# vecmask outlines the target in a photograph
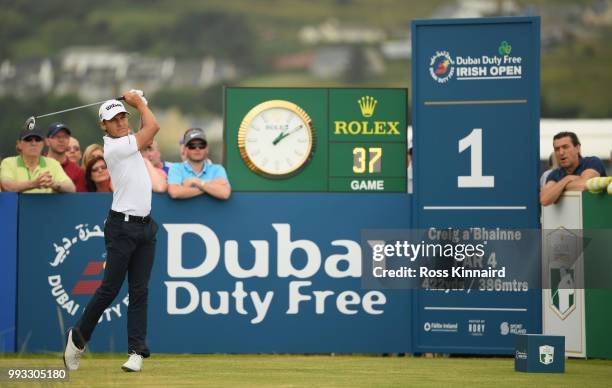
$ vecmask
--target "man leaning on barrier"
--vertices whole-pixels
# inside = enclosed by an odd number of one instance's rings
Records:
[[[225,200],[229,198],[231,194],[231,188],[228,181],[226,172],[223,166],[211,163],[208,159],[208,144],[204,131],[199,128],[193,128],[186,131],[184,135],[184,140],[186,160],[181,163],[176,163],[171,166],[168,176],[168,192],[171,197],[177,199],[184,199],[206,194],[219,199]]]
[[[582,157],[581,152],[581,145],[576,134],[572,132],[559,132],[553,138],[553,146],[555,155],[560,167],[552,171],[548,176],[545,184],[542,188],[540,194],[540,202],[543,206],[547,206],[557,201],[564,191],[584,191],[586,188],[586,181],[591,178],[607,175],[602,161],[596,157]]]
[[[75,192],[75,185],[65,172],[59,162],[53,159],[42,156],[42,152],[44,145],[44,136],[39,129],[35,128],[32,130],[24,129],[20,132],[16,147],[19,153],[19,155],[4,159],[0,167],[0,182],[4,191],[14,192],[33,193]]]

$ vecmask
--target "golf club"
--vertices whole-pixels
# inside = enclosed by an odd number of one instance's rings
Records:
[[[25,121],[24,128],[28,130],[34,130],[36,123],[36,119],[54,115],[63,113],[84,108],[104,103],[104,102],[108,100],[104,100],[100,101],[75,107],[62,110],[41,115],[35,116],[30,117]],[[143,97],[144,97],[144,91],[132,89],[131,91],[136,93]],[[122,96],[114,98],[119,101],[126,99]]]

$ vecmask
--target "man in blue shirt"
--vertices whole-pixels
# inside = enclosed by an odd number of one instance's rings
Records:
[[[194,197],[205,193],[219,199],[226,200],[230,197],[231,191],[226,172],[223,166],[211,163],[208,159],[209,148],[204,131],[199,128],[193,128],[186,131],[183,138],[183,142],[185,146],[186,158],[182,163],[177,163],[173,164],[168,173],[168,192],[171,198],[178,199],[184,199]]]
[[[580,153],[580,143],[575,133],[571,132],[560,132],[553,137],[553,146],[555,155],[560,167],[554,170],[548,175],[546,183],[542,188],[540,194],[540,201],[543,206],[549,205],[557,201],[557,200],[565,190],[572,191],[584,191],[586,188],[586,181],[591,178],[600,176],[605,177],[606,173],[603,163],[598,157],[582,157]]]

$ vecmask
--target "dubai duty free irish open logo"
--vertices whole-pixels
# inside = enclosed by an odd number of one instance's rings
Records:
[[[454,63],[450,55],[447,51],[436,51],[435,55],[431,56],[430,62],[429,71],[432,78],[439,83],[446,83],[450,79],[451,79],[454,73]]]

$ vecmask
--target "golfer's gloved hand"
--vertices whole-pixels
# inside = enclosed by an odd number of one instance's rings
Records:
[[[148,101],[147,100],[144,96],[144,92],[141,90],[135,89],[131,89],[130,92],[137,94],[138,94],[145,104],[146,105],[148,105]]]
[[[141,97],[145,96],[144,95],[144,92],[141,90],[135,89],[131,89],[129,92],[137,94]]]

